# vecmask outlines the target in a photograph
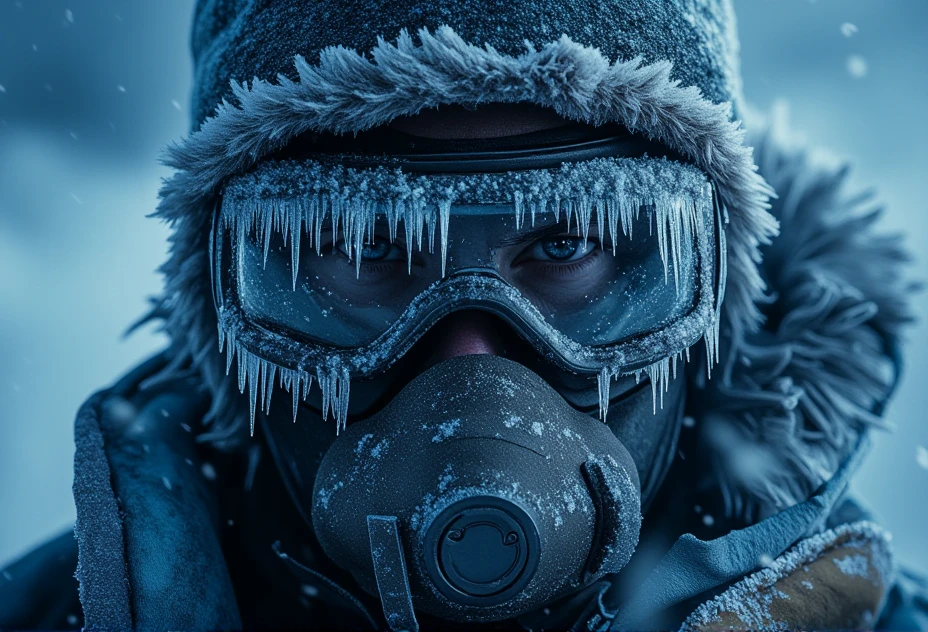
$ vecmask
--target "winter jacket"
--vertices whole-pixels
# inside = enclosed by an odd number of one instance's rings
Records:
[[[446,104],[532,103],[584,124],[614,123],[666,145],[708,174],[725,209],[728,277],[722,313],[720,364],[709,381],[698,371],[688,372],[687,416],[674,465],[644,517],[641,550],[621,573],[501,626],[519,629],[928,629],[928,585],[893,562],[888,535],[845,493],[899,376],[899,330],[908,318],[899,244],[876,233],[871,203],[846,190],[845,171],[824,167],[760,122],[748,141],[738,118],[748,113],[740,90],[733,13],[728,0],[530,2],[377,0],[305,3],[295,0],[204,0],[197,7],[192,43],[195,61],[194,132],[168,152],[167,163],[178,172],[164,186],[158,214],[173,225],[171,256],[163,269],[167,283],[154,316],[163,320],[172,347],[88,400],[75,422],[75,529],[15,562],[0,576],[0,628],[193,629],[268,628],[385,628],[380,605],[323,555],[305,517],[293,506],[259,432],[249,438],[246,408],[219,350],[209,267],[209,236],[218,192],[226,178],[247,170],[303,132],[355,133]],[[423,629],[447,625],[422,618]]]

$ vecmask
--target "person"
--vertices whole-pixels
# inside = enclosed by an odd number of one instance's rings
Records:
[[[193,132],[166,155],[176,174],[164,185],[158,213],[173,229],[164,291],[152,314],[170,335],[170,347],[86,401],[75,422],[75,528],[9,566],[0,582],[0,628],[179,629],[343,628],[356,629],[926,629],[925,581],[894,566],[888,535],[845,490],[899,378],[901,329],[909,318],[901,246],[876,232],[868,201],[847,193],[844,172],[823,166],[767,128],[746,141],[733,10],[727,0],[531,2],[200,0],[191,37],[195,64]]]

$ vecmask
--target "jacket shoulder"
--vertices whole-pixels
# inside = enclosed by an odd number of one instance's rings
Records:
[[[83,618],[78,593],[78,584],[74,576],[78,557],[77,543],[72,531],[68,530],[36,548],[0,571],[0,629],[76,629],[83,626]]]

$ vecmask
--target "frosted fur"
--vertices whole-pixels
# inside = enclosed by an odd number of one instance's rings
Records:
[[[730,121],[728,105],[714,105],[700,97],[697,89],[681,87],[669,79],[669,64],[642,65],[638,60],[610,63],[595,50],[563,39],[514,58],[465,43],[449,30],[420,34],[421,46],[405,35],[395,44],[383,42],[367,57],[346,49],[327,49],[315,68],[298,59],[301,80],[234,86],[238,105],[223,104],[199,131],[169,151],[165,162],[179,170],[163,187],[158,215],[173,225],[170,260],[162,267],[167,286],[154,314],[164,318],[175,347],[173,370],[199,370],[214,398],[205,421],[209,429],[200,438],[230,450],[247,438],[248,415],[217,351],[216,316],[212,303],[209,267],[209,234],[219,186],[231,175],[241,172],[306,129],[360,130],[443,103],[532,102],[550,107],[570,119],[594,122],[617,121],[638,132],[661,141],[692,159],[715,183],[728,211],[729,273],[722,358],[729,368],[724,390],[714,378],[702,404],[701,418],[720,417],[727,427],[743,432],[745,441],[786,459],[766,484],[726,469],[717,445],[708,444],[705,450],[734,513],[765,513],[804,497],[829,475],[845,450],[846,437],[859,432],[862,405],[854,405],[846,416],[841,399],[817,397],[814,403],[778,389],[786,384],[777,377],[801,374],[804,381],[835,379],[847,388],[873,383],[874,376],[858,356],[840,357],[844,364],[808,362],[821,340],[819,315],[794,308],[789,337],[802,340],[803,355],[793,355],[782,335],[746,341],[746,335],[761,321],[755,301],[764,287],[757,269],[761,244],[771,241],[777,223],[766,210],[770,189],[755,169],[740,126]],[[799,269],[818,257],[822,268],[845,287],[861,286],[860,298],[842,298],[843,304],[878,304],[877,315],[850,321],[829,333],[824,350],[833,354],[833,345],[881,332],[891,343],[904,308],[904,287],[898,282],[899,246],[874,237],[869,221],[847,220],[851,207],[832,204],[842,179],[829,172],[810,171],[801,157],[779,155],[776,141],[765,141],[760,164],[780,192],[797,191],[778,203],[776,214],[803,218],[813,229],[792,233],[776,254],[788,266],[795,255]],[[770,368],[743,365],[742,354],[760,356],[769,343],[777,362]],[[794,289],[788,280],[768,277],[780,292],[777,304]],[[831,216],[840,234],[830,241],[825,216]],[[811,245],[820,237],[827,241],[824,253]],[[829,429],[825,435],[812,432],[815,422]],[[871,346],[866,357],[881,357]]]
[[[775,588],[776,582],[797,572],[804,566],[815,561],[828,551],[837,547],[866,551],[869,556],[856,555],[855,570],[887,591],[892,583],[893,559],[890,536],[876,524],[863,521],[837,527],[801,541],[783,555],[768,563],[767,567],[739,581],[717,597],[704,603],[688,616],[679,631],[686,632],[718,628],[722,613],[733,613],[746,628],[758,630],[792,630],[796,622],[775,620],[770,611],[770,606],[774,599],[789,599],[789,596]],[[804,588],[815,591],[815,585],[804,581]]]
[[[860,434],[872,428],[886,428],[881,411],[898,378],[897,342],[903,325],[910,320],[907,298],[914,289],[902,276],[906,256],[899,236],[879,236],[874,229],[881,210],[868,195],[848,191],[846,166],[830,166],[788,138],[783,122],[776,122],[759,137],[757,156],[760,169],[780,195],[772,209],[783,228],[783,237],[764,250],[762,272],[776,299],[763,307],[767,322],[760,332],[747,332],[734,323],[724,324],[720,368],[694,400],[707,466],[724,497],[727,514],[750,521],[765,517],[805,499],[834,473],[856,444]]]

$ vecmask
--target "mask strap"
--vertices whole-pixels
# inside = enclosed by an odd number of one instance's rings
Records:
[[[410,632],[417,632],[419,628],[414,612],[411,593],[403,550],[398,528],[398,519],[394,516],[385,516],[367,515],[367,522],[371,548],[371,553],[378,590],[382,604],[385,618],[390,629],[395,632],[405,631]]]

